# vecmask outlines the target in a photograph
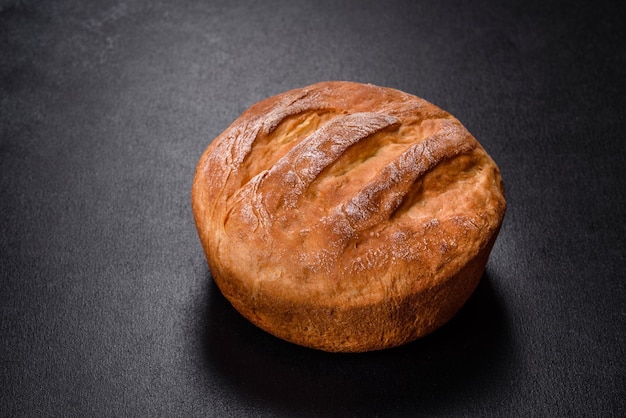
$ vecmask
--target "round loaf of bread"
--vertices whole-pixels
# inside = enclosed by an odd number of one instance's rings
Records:
[[[192,189],[192,206],[197,228],[214,281],[233,307],[252,323],[278,337],[300,345],[333,352],[360,352],[397,346],[430,333],[453,317],[468,299],[481,278],[506,210],[500,170],[473,136],[452,115],[422,99],[394,89],[349,82],[324,82],[276,95],[252,106],[210,144],[198,163]]]

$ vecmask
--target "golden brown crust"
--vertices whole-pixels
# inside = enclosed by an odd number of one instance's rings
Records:
[[[450,319],[470,296],[482,274],[505,212],[505,201],[499,169],[476,140],[454,117],[424,100],[393,89],[347,82],[324,82],[278,95],[253,105],[208,147],[198,163],[192,191],[192,205],[198,231],[213,277],[224,295],[243,316],[272,334],[297,344],[329,351],[365,351],[397,346],[429,333]]]

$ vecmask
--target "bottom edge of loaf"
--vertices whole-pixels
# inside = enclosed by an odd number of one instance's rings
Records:
[[[364,352],[396,347],[425,336],[439,328],[453,318],[471,296],[483,275],[495,238],[457,273],[433,286],[414,293],[405,295],[392,301],[385,300],[365,306],[344,306],[328,307],[317,305],[312,301],[297,304],[284,302],[269,295],[257,294],[253,296],[247,289],[235,288],[226,276],[215,270],[213,277],[220,291],[239,313],[259,328],[281,339],[298,345],[329,352]]]

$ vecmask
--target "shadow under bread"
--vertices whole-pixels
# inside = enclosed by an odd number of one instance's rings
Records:
[[[203,354],[208,373],[217,373],[234,392],[259,406],[290,413],[317,415],[363,415],[401,413],[405,408],[418,406],[426,412],[435,412],[452,407],[455,402],[462,402],[465,396],[478,396],[487,389],[509,382],[514,365],[504,363],[505,351],[511,347],[505,312],[499,302],[492,281],[498,281],[486,271],[472,296],[452,320],[428,336],[396,348],[364,353],[328,353],[298,346],[279,339],[257,328],[240,315],[222,295],[210,276]]]

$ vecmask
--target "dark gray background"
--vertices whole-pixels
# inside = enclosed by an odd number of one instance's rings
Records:
[[[609,2],[391,1],[372,2],[342,1],[3,1],[0,11],[0,416],[417,416],[626,416],[625,305],[626,204],[623,169],[626,159],[624,14]],[[195,231],[190,206],[190,188],[196,162],[208,144],[252,103],[285,90],[332,78],[392,86],[424,98],[455,114],[480,141],[503,170],[509,210],[483,280],[465,308],[446,326],[424,339],[393,350],[355,355],[333,355],[293,346],[259,331],[240,317],[221,296],[212,281]]]

